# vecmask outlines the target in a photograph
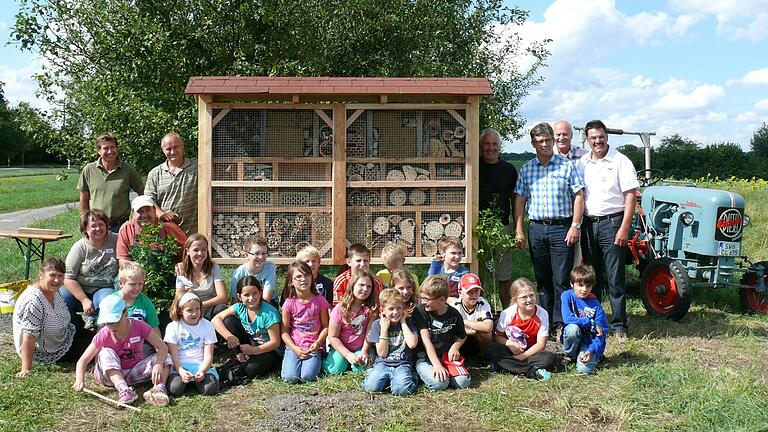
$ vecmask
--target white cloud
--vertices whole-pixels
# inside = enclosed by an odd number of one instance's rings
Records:
[[[708,108],[715,102],[724,96],[724,92],[723,87],[717,85],[707,84],[703,84],[696,87],[689,93],[685,93],[678,91],[673,91],[662,96],[654,106],[655,109],[666,111],[687,111]]]
[[[757,85],[768,85],[768,67],[752,70],[748,72],[740,78],[736,80],[729,80],[727,84],[730,85],[738,84]]]
[[[642,89],[646,89],[651,87],[654,81],[650,78],[646,78],[642,76],[644,75],[636,75],[632,80],[632,86],[638,88]]]
[[[32,106],[46,110],[50,108],[49,104],[44,100],[36,98],[36,93],[38,89],[37,81],[34,79],[34,75],[40,73],[41,69],[41,59],[37,57],[31,60],[28,64],[20,68],[12,68],[4,65],[0,65],[0,79],[4,84],[4,94],[10,105],[16,105],[20,102],[27,102]]]
[[[768,98],[759,101],[754,104],[753,108],[756,110],[761,110],[768,111]]]
[[[759,117],[757,115],[754,111],[746,111],[748,112],[741,113],[735,116],[734,121],[739,122],[750,122],[755,120]]]
[[[768,37],[768,2],[761,0],[725,0],[711,1],[689,0],[669,0],[669,9],[702,15],[713,15],[717,22],[717,34],[725,37],[758,41]]]

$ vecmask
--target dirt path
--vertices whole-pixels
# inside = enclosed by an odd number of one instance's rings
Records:
[[[23,210],[9,213],[0,214],[0,230],[5,231],[13,231],[23,227],[28,226],[35,221],[52,217],[65,212],[73,208],[79,208],[79,202],[73,202],[43,208]]]

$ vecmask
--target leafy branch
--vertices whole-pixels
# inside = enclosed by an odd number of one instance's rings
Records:
[[[157,310],[165,310],[169,308],[175,294],[175,285],[170,282],[175,276],[175,260],[180,248],[174,237],[168,234],[165,238],[161,237],[162,224],[148,224],[142,226],[141,231],[138,237],[138,242],[131,247],[131,257],[143,267],[147,275],[145,283],[144,293],[151,298]]]
[[[474,229],[474,233],[478,241],[477,257],[483,271],[483,286],[492,288],[493,295],[485,298],[493,297],[494,308],[497,308],[498,292],[497,282],[495,276],[495,268],[507,251],[517,249],[518,238],[507,233],[503,224],[497,207],[494,207],[480,211],[477,223]]]

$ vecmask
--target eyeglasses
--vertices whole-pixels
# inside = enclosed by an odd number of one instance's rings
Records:
[[[246,252],[246,254],[256,257],[263,257],[267,256],[267,252]]]
[[[427,303],[434,300],[438,299],[440,297],[432,297],[434,298],[420,296],[419,299],[422,303]]]

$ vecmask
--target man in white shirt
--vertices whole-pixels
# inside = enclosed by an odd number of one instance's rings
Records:
[[[597,278],[593,293],[600,298],[602,293],[603,273],[606,273],[611,309],[609,323],[610,331],[621,341],[626,340],[627,330],[625,285],[625,262],[629,229],[634,212],[636,199],[636,191],[639,186],[633,164],[628,158],[609,146],[606,126],[599,119],[586,123],[587,140],[591,148],[590,152],[581,157],[577,165],[583,176],[585,183],[585,215],[582,230],[581,245],[584,262],[595,267]]]

